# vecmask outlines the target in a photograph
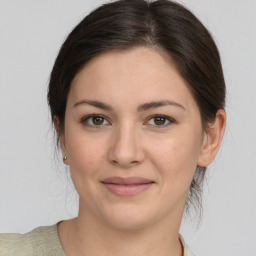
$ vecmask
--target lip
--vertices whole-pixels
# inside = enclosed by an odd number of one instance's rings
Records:
[[[120,177],[110,177],[101,181],[101,182],[108,191],[116,195],[121,196],[133,196],[138,194],[146,190],[152,186],[155,182],[154,181],[139,177],[130,177],[126,178]]]

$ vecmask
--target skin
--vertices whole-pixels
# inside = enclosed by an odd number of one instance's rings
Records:
[[[179,238],[179,229],[188,191],[197,165],[206,166],[212,162],[218,150],[224,130],[225,122],[225,113],[222,109],[217,112],[215,121],[208,125],[207,131],[202,129],[199,109],[184,80],[178,72],[170,59],[154,49],[140,47],[125,51],[114,51],[102,54],[93,59],[77,74],[72,82],[68,97],[65,118],[64,131],[60,131],[57,118],[54,123],[61,139],[63,156],[68,156],[64,163],[69,165],[73,182],[80,198],[79,205],[79,213],[77,218],[61,222],[58,227],[60,241],[67,255],[115,255],[119,256],[140,255],[179,256],[183,255],[182,248]],[[146,190],[134,196],[119,196],[108,191],[101,181],[112,176],[125,177],[141,177],[152,181],[153,185]],[[171,104],[138,111],[138,106],[145,103],[169,100]],[[82,102],[86,100],[102,102],[111,106],[112,110],[107,110]],[[85,119],[92,114],[101,115],[96,123],[94,118]],[[155,115],[164,116],[160,121],[153,118]]]

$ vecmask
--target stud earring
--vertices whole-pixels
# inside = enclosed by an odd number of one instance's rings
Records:
[[[64,156],[63,159],[63,161],[67,160],[67,156]]]

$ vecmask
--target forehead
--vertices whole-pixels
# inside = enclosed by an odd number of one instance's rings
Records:
[[[180,75],[170,57],[161,52],[150,48],[142,47],[138,47],[125,51],[113,51],[102,54],[94,58],[82,68],[82,69],[75,77],[72,82],[69,98],[73,101],[82,100],[83,97],[95,99],[99,98],[104,101],[115,103],[131,103],[138,104],[142,102],[166,99],[180,101],[187,105],[196,105],[185,81]]]

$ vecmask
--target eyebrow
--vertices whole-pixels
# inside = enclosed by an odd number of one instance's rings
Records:
[[[137,111],[139,112],[156,109],[156,108],[169,105],[178,107],[184,110],[185,110],[185,107],[182,105],[174,101],[166,100],[163,100],[159,101],[154,101],[142,104],[138,106]],[[98,101],[94,100],[84,100],[86,99],[79,101],[76,103],[75,103],[73,107],[77,107],[77,106],[85,104],[88,105],[105,110],[109,111],[113,111],[113,107],[110,105],[103,102]]]
[[[168,100],[164,100],[160,101],[156,101],[145,103],[137,107],[138,112],[143,111],[150,110],[160,107],[169,105],[171,106],[175,106],[180,108],[184,110],[185,110],[185,107],[182,105],[176,102]]]

